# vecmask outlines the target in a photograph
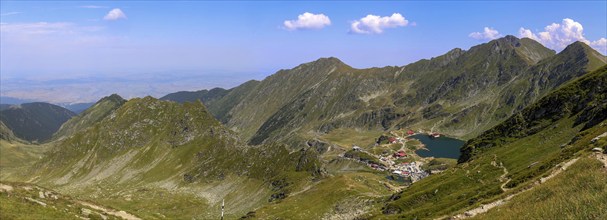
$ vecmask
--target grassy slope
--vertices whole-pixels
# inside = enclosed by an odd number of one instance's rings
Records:
[[[213,218],[217,216],[216,208],[221,198],[226,198],[229,218],[238,217],[261,206],[254,215],[259,217],[314,218],[351,213],[348,208],[380,207],[374,203],[379,195],[389,194],[380,183],[384,178],[371,173],[335,172],[335,176],[316,182],[310,180],[311,176],[304,172],[295,172],[295,164],[309,159],[301,156],[302,152],[289,153],[279,146],[239,147],[237,140],[209,135],[204,128],[213,127],[210,132],[222,136],[230,136],[234,134],[214,126],[218,125],[203,114],[203,119],[189,117],[190,113],[195,114],[206,111],[196,103],[186,104],[183,108],[178,105],[158,102],[147,98],[128,103],[130,107],[118,112],[115,121],[108,119],[85,133],[76,135],[62,144],[59,151],[52,153],[56,162],[42,163],[37,167],[50,168],[53,172],[42,175],[40,183],[59,187],[65,191],[130,211],[145,218]],[[476,204],[489,201],[504,195],[499,188],[502,169],[491,165],[491,161],[502,162],[509,170],[516,190],[544,173],[556,162],[564,160],[563,155],[570,157],[588,142],[589,138],[605,131],[603,127],[593,128],[576,135],[582,125],[573,126],[575,119],[565,118],[557,121],[549,128],[498,148],[490,148],[471,162],[441,174],[423,180],[401,194],[396,195],[393,202],[386,207],[387,211],[398,210],[402,213],[386,217],[434,217],[455,212]],[[336,129],[324,137],[334,140],[345,138],[340,144],[348,145],[368,142],[367,138],[353,138],[352,130]],[[277,192],[285,192],[292,195],[279,202],[267,203],[269,196]],[[180,133],[186,128],[202,132],[203,138],[195,137],[188,142],[180,143],[190,136]],[[275,191],[270,185],[283,178],[291,185]],[[582,139],[563,151],[558,147],[577,135]],[[385,97],[368,100],[372,103],[386,103]],[[185,181],[187,174],[193,178],[193,182]],[[531,169],[526,167],[535,162],[540,162]],[[187,120],[195,120],[194,124],[188,124]]]
[[[561,129],[549,129],[500,147],[487,150],[473,161],[458,166],[441,174],[433,175],[416,183],[410,188],[394,196],[392,201],[384,208],[384,213],[399,213],[383,217],[426,218],[434,218],[446,215],[452,215],[482,203],[487,203],[506,195],[499,187],[506,182],[499,177],[504,173],[502,169],[491,164],[493,160],[498,164],[502,163],[508,169],[511,182],[518,182],[513,191],[521,189],[548,172],[554,162],[578,156],[577,150],[586,149],[591,138],[607,131],[605,126],[590,129],[587,135],[584,135],[582,140],[571,146],[572,152],[560,149],[560,145],[569,141],[581,127],[565,128],[573,122],[565,120],[560,125]],[[535,166],[528,167],[536,162]]]
[[[469,51],[456,49],[442,56],[417,62],[403,67],[393,67],[354,69],[334,58],[325,58],[298,66],[292,69],[279,71],[246,90],[247,94],[239,93],[240,101],[232,108],[222,108],[219,100],[210,109],[230,109],[219,118],[251,144],[282,142],[298,147],[307,140],[317,138],[336,129],[354,129],[378,131],[397,128],[434,129],[443,133],[466,139],[471,138],[499,123],[563,83],[586,73],[605,61],[604,57],[586,46],[575,44],[558,54],[529,39],[519,39],[510,36],[472,47]]]
[[[209,111],[220,121],[225,124],[230,118],[229,112],[249,94],[260,82],[255,80],[250,80],[234,88],[230,89],[228,93],[220,99],[215,100],[211,103],[204,105],[207,106]]]
[[[12,130],[15,136],[27,141],[36,141],[41,142],[46,141],[51,138],[53,133],[54,133],[59,129],[61,125],[75,115],[75,113],[56,105],[45,103],[37,102],[35,103],[28,103],[14,106],[0,111],[0,118],[7,127]]]
[[[478,216],[477,219],[607,219],[607,171],[603,164],[595,159],[591,158],[583,157],[568,169],[559,175],[543,184],[538,186],[515,197],[506,204],[495,208],[484,214]]]
[[[103,98],[80,114],[72,118],[63,124],[57,132],[53,135],[53,139],[64,138],[86,129],[90,127],[94,124],[100,121],[115,110],[121,106],[126,102],[123,98],[115,94]]]
[[[521,124],[514,124],[506,122],[481,136],[468,142],[468,149],[472,143],[494,143],[475,150],[471,160],[443,173],[431,176],[416,183],[401,193],[394,195],[388,205],[383,209],[383,213],[388,215],[382,217],[425,218],[434,218],[446,215],[451,215],[478,204],[489,202],[506,195],[499,187],[503,184],[514,191],[522,189],[545,174],[558,163],[578,156],[583,152],[591,147],[590,140],[595,137],[607,131],[607,124],[604,119],[598,122],[587,119],[588,113],[605,101],[604,93],[594,93],[585,86],[587,82],[604,82],[607,75],[607,66],[602,69],[566,86],[538,102],[537,107],[531,107],[521,114],[534,115],[538,118],[527,122],[535,129],[533,133],[520,128]],[[536,110],[549,106],[550,100],[554,101],[554,97],[561,98],[576,97],[566,94],[573,92],[581,97],[588,97],[588,93],[598,100],[590,104],[582,105],[583,111],[574,111],[568,114],[560,114],[551,121],[543,121]],[[498,138],[512,133],[496,133],[502,127],[512,128],[514,132],[525,132],[513,138]],[[507,178],[511,179],[507,184],[499,177],[504,173],[499,164],[503,165],[508,171]],[[567,106],[570,102],[561,100],[559,107]],[[586,118],[582,123],[575,123],[580,118]],[[587,122],[592,122],[590,127],[585,129]],[[600,112],[594,115],[600,117]],[[573,103],[581,104],[574,100]],[[543,117],[553,116],[548,114]]]
[[[168,100],[178,102],[180,103],[200,101],[206,104],[222,97],[226,95],[229,91],[222,88],[215,88],[210,90],[188,91],[182,91],[168,94],[158,99],[163,100]]]
[[[288,152],[283,145],[266,145],[250,147],[240,143],[233,132],[227,130],[209,114],[200,102],[180,104],[173,102],[161,101],[147,97],[129,101],[100,122],[87,129],[59,141],[47,156],[31,167],[30,172],[19,180],[24,181],[36,177],[35,182],[81,198],[100,202],[123,209],[145,218],[164,216],[168,218],[212,218],[218,216],[213,210],[223,198],[231,208],[226,215],[236,218],[267,203],[272,195],[294,191],[303,186],[320,168],[313,151]]]
[[[259,83],[229,114],[230,120],[227,125],[236,130],[246,139],[257,136],[255,143],[259,143],[269,136],[278,137],[283,135],[295,126],[302,126],[301,122],[317,122],[319,117],[331,118],[346,112],[364,108],[363,102],[355,99],[358,95],[362,96],[381,90],[398,69],[391,67],[382,69],[378,68],[361,71],[351,68],[335,58],[323,58],[313,62],[302,64],[290,70],[282,70],[268,77]],[[363,85],[363,80],[365,86],[354,86]],[[323,97],[326,93],[327,97]]]
[[[372,146],[376,140],[383,132],[379,131],[357,131],[352,129],[340,128],[341,129],[336,129],[330,132],[325,135],[321,136],[321,140],[325,140],[331,143],[336,144],[343,148],[348,149],[355,145],[363,147]]]
[[[34,185],[21,183],[1,182],[2,186],[7,186],[12,187],[10,191],[4,190],[0,190],[0,219],[80,219],[84,218],[95,219],[102,219],[102,215],[108,219],[120,219],[120,218],[95,211],[88,207],[78,203],[72,198],[58,193],[51,190],[42,188]],[[45,206],[26,200],[25,198],[35,199],[46,204]],[[46,193],[45,198],[39,198],[40,192]],[[51,195],[56,196],[55,200]]]
[[[565,85],[559,89],[553,92],[532,105],[528,106],[525,110],[514,115],[499,125],[485,132],[476,138],[468,141],[462,149],[462,155],[459,160],[461,163],[469,160],[485,149],[511,142],[520,138],[526,137],[551,126],[554,122],[564,118],[572,117],[576,125],[584,123],[586,128],[597,124],[606,118],[605,112],[607,111],[607,88],[607,65],[599,69]]]
[[[20,174],[25,170],[38,161],[51,147],[49,144],[39,145],[24,144],[24,143],[13,141],[14,142],[9,142],[5,140],[0,140],[0,179],[5,180],[8,178],[13,177]]]
[[[26,142],[15,136],[11,129],[6,126],[1,120],[0,122],[0,140],[4,140],[10,142]]]
[[[124,210],[144,218],[189,218],[204,219],[217,217],[220,199],[226,199],[227,218],[236,218],[260,207],[259,216],[287,216],[288,212],[263,211],[271,207],[286,210],[299,206],[297,201],[314,201],[327,192],[332,192],[332,199],[321,204],[317,203],[310,206],[314,211],[302,216],[310,217],[320,215],[348,215],[356,210],[333,209],[335,207],[349,207],[353,205],[364,209],[371,200],[392,193],[381,183],[388,181],[381,175],[370,173],[367,167],[358,163],[350,164],[335,164],[335,176],[312,180],[313,176],[307,171],[316,172],[314,149],[289,153],[284,147],[277,145],[265,145],[253,147],[241,146],[233,137],[233,133],[223,130],[219,124],[204,114],[199,118],[193,118],[194,123],[180,124],[188,113],[204,111],[199,103],[190,103],[183,106],[173,103],[156,101],[150,98],[131,100],[99,123],[59,142],[46,158],[34,166],[34,176],[38,176],[36,182],[82,199],[90,200]],[[216,136],[208,136],[207,130],[201,131],[205,138],[193,138],[190,142],[172,147],[166,146],[174,131],[180,131],[185,125],[192,133],[199,134],[200,128],[211,128]],[[268,203],[271,194],[286,193],[286,198]],[[193,182],[184,181],[186,173],[193,177]],[[22,177],[21,181],[30,179],[30,175]],[[275,184],[282,181],[288,184]]]
[[[380,205],[375,202],[380,196],[388,196],[391,192],[383,183],[387,181],[383,175],[371,173],[363,172],[354,173],[348,172],[312,184],[309,189],[302,191],[279,202],[268,205],[260,209],[256,210],[254,216],[261,219],[273,218],[284,219],[320,219],[324,217],[330,217],[350,219]]]
[[[579,42],[569,45],[566,49],[555,55],[551,56],[544,50],[537,48],[542,46],[532,40],[526,39],[520,39],[521,46],[508,49],[508,38],[497,40],[471,48],[469,52],[461,56],[460,60],[443,71],[456,73],[462,69],[469,71],[475,74],[441,74],[450,78],[437,79],[431,78],[426,80],[435,80],[439,83],[445,80],[447,84],[454,83],[445,89],[436,91],[425,91],[428,95],[434,93],[444,93],[444,101],[437,102],[445,109],[435,114],[444,114],[448,116],[438,117],[445,120],[434,120],[422,121],[420,125],[427,128],[436,125],[438,131],[466,139],[472,138],[493,127],[510,116],[536,101],[560,85],[594,70],[607,63],[607,59],[583,43]],[[499,47],[506,54],[514,53],[511,57],[502,55],[497,56],[491,51]],[[522,61],[529,61],[529,57],[542,57],[532,62],[528,62],[528,66],[521,66]],[[480,74],[476,73],[482,64],[488,73]],[[484,91],[478,82],[489,82]],[[425,84],[432,84],[432,82],[422,82],[416,84],[423,89]],[[494,62],[501,57],[506,60],[499,62]],[[540,53],[534,55],[528,53]]]

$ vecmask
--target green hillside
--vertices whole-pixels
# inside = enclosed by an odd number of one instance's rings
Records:
[[[160,100],[167,100],[181,103],[188,102],[193,102],[200,100],[217,119],[223,123],[227,122],[230,119],[228,113],[248,95],[249,91],[255,88],[260,82],[255,80],[250,80],[234,88],[227,90],[220,88],[215,88],[210,90],[188,91],[182,91],[166,95],[160,98]]]
[[[462,149],[462,155],[458,162],[465,162],[471,159],[477,154],[488,148],[498,146],[525,137],[532,135],[545,130],[554,124],[554,122],[565,118],[572,117],[575,126],[585,125],[581,128],[587,129],[596,125],[607,118],[607,84],[607,66],[603,66],[598,70],[585,76],[579,80],[569,83],[565,86],[555,91],[528,107],[523,111],[517,113],[499,125],[485,132],[479,136],[469,141]]]
[[[125,103],[126,101],[121,97],[116,94],[100,99],[99,101],[78,115],[72,118],[63,124],[60,128],[53,136],[54,139],[64,138],[71,135],[84,130],[90,127],[103,119]]]
[[[243,100],[249,93],[252,90],[259,84],[259,81],[254,80],[250,80],[236,87],[229,90],[227,94],[220,99],[218,99],[214,102],[208,103],[203,102],[208,109],[217,119],[223,123],[226,123],[230,118],[229,112]]]
[[[211,103],[215,100],[219,99],[226,95],[230,91],[220,88],[215,88],[210,90],[188,91],[182,91],[174,93],[168,94],[160,98],[160,100],[166,100],[173,101],[181,103],[188,102],[194,102],[199,100],[206,104]]]
[[[24,171],[28,170],[34,164],[42,158],[49,149],[53,147],[48,144],[39,145],[37,144],[30,144],[17,141],[12,141],[0,140],[0,180],[4,181],[7,180],[19,180],[23,181],[23,177]]]
[[[118,211],[103,207],[89,201],[80,201],[52,190],[40,187],[35,185],[22,183],[0,182],[0,218],[3,219],[94,219],[122,219],[125,217],[134,217],[127,213],[119,213]]]
[[[129,100],[102,120],[82,132],[78,132],[61,140],[21,178],[26,179],[36,175],[35,183],[72,195],[129,211],[145,218],[158,217],[153,213],[161,213],[168,218],[207,218],[218,215],[208,209],[224,199],[231,208],[227,216],[238,217],[268,202],[284,198],[285,194],[301,186],[299,184],[322,174],[315,151],[301,151],[289,153],[283,145],[266,145],[249,147],[239,141],[236,134],[224,128],[206,109],[199,101],[180,104],[147,97]],[[158,200],[157,195],[168,195],[167,200]]]
[[[75,113],[56,105],[46,103],[36,102],[12,106],[7,109],[0,111],[0,119],[14,134],[17,137],[27,141],[34,141],[43,142],[49,140],[55,132],[59,129],[61,125],[75,115]]]
[[[19,142],[23,142],[23,141],[15,136],[11,129],[6,126],[1,120],[0,122],[0,140],[4,140],[10,142],[16,141]]]
[[[235,94],[236,99],[225,101],[230,95],[208,104],[218,118],[251,144],[280,142],[289,144],[296,148],[308,140],[318,138],[340,129],[352,129],[364,131],[380,131],[403,128],[411,128],[437,131],[455,137],[469,139],[496,125],[561,85],[607,63],[607,59],[583,43],[574,43],[558,54],[533,40],[508,36],[464,50],[455,49],[441,56],[416,62],[402,67],[390,67],[363,69],[355,69],[334,58],[324,58],[286,70],[281,70],[254,85],[243,84],[242,91]]]
[[[587,158],[583,157],[560,175],[533,189],[522,193],[504,205],[490,210],[485,214],[479,215],[477,219],[603,219],[607,218],[607,178],[606,165],[592,158]]]
[[[557,54],[532,40],[507,36],[466,50],[454,49],[441,56],[400,67],[358,69],[348,66],[336,58],[324,58],[286,70],[281,70],[261,81],[250,81],[229,90],[217,89],[169,94],[160,100],[150,97],[125,100],[116,94],[103,98],[90,108],[63,124],[50,141],[44,144],[26,144],[11,136],[12,128],[0,125],[0,178],[3,182],[0,196],[3,218],[22,218],[18,210],[32,209],[32,216],[100,217],[83,211],[79,201],[93,201],[115,210],[123,210],[142,219],[217,219],[224,199],[227,218],[296,219],[438,219],[456,217],[516,218],[515,214],[532,218],[554,218],[553,212],[560,208],[566,216],[602,217],[604,188],[601,184],[603,177],[591,149],[606,146],[607,124],[607,65],[604,57],[583,43],[573,43]],[[414,152],[425,145],[402,135],[409,129],[435,131],[467,140],[457,164],[454,159],[418,157]],[[10,198],[6,185],[10,185],[19,197],[35,197],[37,191],[28,191],[27,187],[71,196],[64,200],[45,201],[58,208],[53,210],[36,202]],[[401,177],[378,166],[390,162],[411,168],[419,179]],[[567,204],[565,195],[579,187],[580,197]],[[539,200],[537,209],[522,210],[531,198]],[[571,186],[555,189],[566,177],[571,179]],[[483,214],[484,207],[505,203]],[[418,167],[406,165],[413,161],[425,163]],[[393,155],[398,150],[406,151],[406,157]],[[575,172],[587,168],[588,174]],[[396,143],[386,143],[397,136]]]
[[[463,153],[458,166],[448,172],[430,176],[414,184],[402,192],[393,195],[388,203],[376,217],[403,218],[409,219],[418,218],[434,218],[451,216],[510,195],[534,186],[535,182],[555,171],[557,166],[564,166],[564,162],[580,157],[585,157],[592,148],[598,146],[591,140],[607,131],[605,112],[607,100],[607,65],[599,69],[563,86],[499,125],[468,141],[462,149]],[[590,203],[591,208],[597,208],[596,203]]]

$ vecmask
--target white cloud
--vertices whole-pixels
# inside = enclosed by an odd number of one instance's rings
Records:
[[[389,28],[403,27],[408,25],[409,21],[404,18],[400,13],[395,13],[390,16],[386,16],[382,17],[375,15],[370,14],[362,18],[351,23],[351,32],[361,34],[378,34],[383,33],[384,29]]]
[[[590,45],[591,47],[595,48],[595,49],[603,54],[607,54],[607,39],[605,38],[599,38],[601,39],[591,42]]]
[[[501,36],[498,31],[492,28],[488,27],[484,27],[484,29],[482,33],[480,32],[474,32],[469,34],[469,37],[479,40],[492,40],[500,37]]]
[[[583,42],[589,45],[603,54],[607,53],[606,49],[607,39],[603,38],[592,42],[584,37],[583,28],[582,24],[569,18],[564,18],[560,24],[556,23],[553,23],[545,27],[543,32],[534,33],[530,30],[522,27],[519,30],[519,36],[529,38],[537,41],[549,48],[560,51],[570,44],[577,41]]]
[[[329,17],[323,14],[315,14],[306,12],[300,15],[299,15],[297,20],[288,20],[284,21],[284,27],[288,30],[312,29],[320,29],[331,24]]]
[[[519,30],[519,37],[524,38],[528,38],[532,39],[537,40],[537,36],[530,30],[529,29],[525,29],[521,27]]]
[[[126,16],[121,9],[117,8],[115,8],[108,12],[108,14],[104,16],[104,20],[108,20],[110,21],[122,19],[126,19],[127,18]]]

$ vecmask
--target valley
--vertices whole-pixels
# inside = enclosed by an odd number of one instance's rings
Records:
[[[448,219],[475,218],[488,219],[559,218],[554,213],[558,210],[568,218],[603,219],[606,215],[607,172],[603,161],[607,146],[607,59],[584,43],[576,41],[557,53],[528,38],[520,39],[509,35],[465,50],[455,49],[441,56],[398,67],[356,69],[331,56],[280,71],[260,81],[250,81],[233,88],[171,93],[159,99],[149,97],[125,99],[116,94],[105,97],[77,115],[61,108],[39,104],[35,109],[25,104],[3,108],[0,147],[0,206],[3,219],[39,218],[122,219],[218,219],[225,200],[225,219]],[[47,119],[48,112],[60,115],[61,123]],[[28,129],[42,130],[39,136],[26,135]],[[580,195],[570,202],[567,195]]]

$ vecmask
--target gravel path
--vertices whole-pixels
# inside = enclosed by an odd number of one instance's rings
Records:
[[[464,219],[469,218],[488,211],[493,208],[504,204],[510,200],[514,197],[522,193],[531,189],[535,186],[543,183],[559,174],[577,161],[580,158],[575,158],[565,162],[557,165],[547,177],[541,178],[539,182],[534,183],[529,187],[516,193],[510,195],[505,198],[486,204],[484,204],[478,207],[464,212],[464,213],[456,215],[451,217],[451,219]],[[506,176],[508,172],[507,169],[503,167],[504,171],[504,175],[502,177]],[[604,156],[602,157],[606,159],[603,162],[607,164],[607,158]],[[505,183],[501,185],[502,189],[509,180]],[[438,218],[443,219],[444,217]]]

